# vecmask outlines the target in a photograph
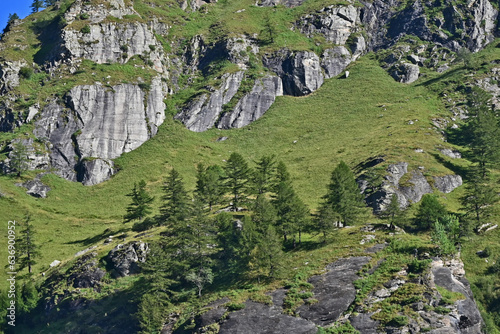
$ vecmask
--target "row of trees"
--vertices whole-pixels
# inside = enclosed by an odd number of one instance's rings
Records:
[[[156,329],[164,318],[162,311],[171,300],[186,299],[193,287],[200,297],[203,289],[217,278],[217,282],[228,282],[245,276],[259,279],[276,277],[284,260],[284,244],[291,249],[301,244],[303,232],[322,233],[324,242],[335,226],[353,224],[366,211],[353,174],[345,163],[341,162],[334,171],[320,210],[317,215],[311,216],[309,209],[295,192],[290,175],[284,163],[276,161],[275,156],[265,156],[255,162],[255,168],[251,168],[240,154],[234,152],[223,166],[198,166],[196,186],[192,196],[186,191],[184,183],[177,170],[172,169],[166,180],[158,216],[150,217],[154,200],[147,192],[145,182],[137,182],[129,195],[132,199],[125,216],[124,222],[136,220],[139,224],[163,226],[162,238],[151,246],[151,254],[142,268],[149,283],[149,293],[142,298],[138,318],[145,331]]]

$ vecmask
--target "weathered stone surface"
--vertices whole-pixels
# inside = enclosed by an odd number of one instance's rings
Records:
[[[13,172],[10,165],[11,157],[15,154],[14,149],[15,145],[21,143],[26,149],[27,155],[26,166],[28,170],[44,170],[49,168],[50,162],[49,155],[43,145],[37,144],[33,138],[25,138],[21,139],[14,139],[8,146],[11,151],[9,153],[8,158],[0,162],[0,167],[5,174]]]
[[[252,333],[273,334],[287,334],[291,333],[304,334],[315,334],[317,329],[314,323],[300,318],[282,314],[277,308],[250,301],[246,301],[244,309],[230,313],[225,321],[221,324],[219,334],[248,334]]]
[[[408,84],[413,82],[417,80],[419,76],[420,72],[418,65],[403,62],[394,66],[390,71],[391,76],[397,81]]]
[[[5,61],[0,64],[0,94],[4,94],[19,85],[20,75],[19,77],[19,72],[21,68],[27,66],[26,62],[23,60],[18,61]]]
[[[376,334],[378,333],[377,329],[379,325],[379,322],[372,319],[371,320],[371,315],[369,312],[368,314],[364,313],[361,313],[356,315],[349,318],[350,321],[352,326],[362,334]]]
[[[445,148],[439,150],[442,154],[450,158],[454,159],[458,159],[462,158],[462,156],[460,152]]]
[[[345,45],[349,37],[355,28],[359,23],[359,10],[351,4],[346,6],[330,6],[323,9],[317,13],[304,16],[296,24],[301,32],[310,38],[317,34],[323,35],[327,41],[337,45]]]
[[[278,5],[284,5],[288,7],[295,7],[301,5],[305,0],[258,0],[258,5],[266,7],[270,7]]]
[[[457,175],[444,175],[446,176],[438,177],[434,177],[434,186],[440,191],[444,193],[449,193],[458,187],[462,185],[462,180],[461,176]]]
[[[403,195],[407,202],[408,203],[404,205],[405,207],[412,203],[416,203],[419,202],[424,194],[432,193],[433,192],[432,188],[425,177],[423,176],[421,172],[413,171],[410,179],[408,183],[412,185],[404,186],[399,185],[399,192]],[[399,198],[400,202],[401,204],[401,198]]]
[[[366,203],[373,208],[375,213],[380,213],[385,210],[391,200],[392,196],[397,196],[401,208],[405,208],[409,205],[420,201],[421,197],[425,194],[433,192],[432,187],[420,171],[413,171],[410,179],[403,185],[400,184],[400,180],[404,175],[408,173],[408,165],[405,161],[400,163],[392,164],[388,166],[386,175],[380,186],[376,187],[371,186],[368,181],[361,178],[358,183],[364,184],[363,189],[365,193],[370,189],[370,193],[366,196]]]
[[[435,260],[431,265],[431,284],[433,283],[450,291],[461,293],[466,299],[456,301],[453,306],[454,312],[450,312],[446,317],[450,323],[449,327],[453,329],[453,333],[482,333],[482,319],[476,304],[475,303],[469,282],[462,276],[455,276],[454,271],[440,260]]]
[[[321,65],[325,72],[325,78],[328,79],[336,76],[343,72],[347,66],[351,63],[352,59],[350,52],[346,48],[342,46],[338,46],[331,49],[325,50],[322,56]]]
[[[319,302],[312,305],[302,305],[297,310],[297,314],[303,318],[312,321],[317,325],[324,326],[332,323],[337,320],[342,313],[347,310],[355,298],[356,290],[353,284],[354,280],[358,279],[357,273],[370,259],[370,257],[354,257],[346,259],[342,259],[326,267],[328,271],[326,274],[312,277],[309,281],[314,287],[313,291],[314,297]]]
[[[93,252],[88,254],[84,255],[76,261],[74,265],[69,269],[69,273],[72,273],[68,277],[68,284],[73,286],[75,288],[87,288],[91,287],[96,288],[101,284],[101,281],[105,274],[105,271],[98,267],[97,252]]]
[[[90,25],[90,32],[86,33],[69,29],[63,31],[62,37],[64,41],[68,56],[72,58],[81,58],[88,59],[100,64],[117,62],[126,63],[133,55],[146,55],[153,64],[153,68],[159,72],[164,72],[164,64],[166,61],[161,44],[155,38],[153,28],[143,23],[137,22],[126,23],[120,24],[112,22],[110,23],[102,23]]]
[[[199,97],[188,104],[184,110],[175,116],[175,118],[181,120],[186,127],[192,131],[201,132],[214,127],[215,124],[223,110],[223,106],[229,102],[237,92],[241,84],[244,74],[243,70],[232,74],[225,74],[222,78],[222,85],[210,95],[204,94]]]
[[[108,161],[117,157],[138,147],[157,133],[158,126],[163,123],[165,106],[163,102],[164,88],[159,77],[153,80],[148,96],[138,85],[126,84],[113,86],[111,90],[99,85],[75,86],[66,96],[66,104],[70,110],[65,109],[57,103],[51,103],[45,107],[39,120],[35,122],[35,134],[38,138],[47,140],[52,144],[50,157],[52,166],[56,168],[60,176],[73,181],[83,181],[87,184],[94,184],[103,180],[112,173],[112,163]],[[99,174],[93,178],[91,170]]]
[[[116,277],[120,277],[127,276],[131,274],[139,273],[139,268],[138,263],[141,262],[141,263],[145,262],[149,249],[148,244],[143,242],[133,242],[125,245],[121,244],[117,245],[114,249],[110,251],[107,257],[111,263],[114,270],[113,275]]]
[[[285,49],[283,49],[273,54],[265,56],[263,60],[264,65],[276,73],[283,81],[283,90],[285,95],[303,96],[311,93],[318,89],[324,83],[324,76],[321,69],[319,57],[314,52],[304,51],[293,53]]]
[[[85,185],[95,185],[105,181],[109,179],[114,173],[114,164],[112,160],[104,159],[99,159],[94,158],[82,160],[76,168],[79,173],[79,177],[78,181],[80,181]]]
[[[280,78],[273,76],[268,76],[257,80],[250,93],[246,94],[243,98],[238,101],[233,111],[225,113],[221,118],[216,127],[224,129],[235,128],[240,128],[249,124],[263,116],[263,115],[271,106],[274,102],[276,97],[283,95],[283,91],[282,82]]]
[[[83,13],[88,14],[88,20],[92,23],[98,23],[103,21],[110,16],[115,18],[122,19],[126,15],[139,15],[133,8],[133,6],[127,6],[124,0],[108,0],[107,6],[102,4],[98,5],[94,5],[88,2],[80,1],[75,1],[64,14],[64,18],[67,23],[71,23],[80,18]]]
[[[51,188],[42,183],[39,179],[34,179],[23,183],[23,188],[24,186],[27,190],[27,194],[28,194],[34,197],[41,198],[45,198],[47,197],[47,193],[51,190]]]
[[[19,116],[15,114],[14,110],[8,106],[8,104],[4,101],[0,101],[0,132],[9,132],[23,123]]]

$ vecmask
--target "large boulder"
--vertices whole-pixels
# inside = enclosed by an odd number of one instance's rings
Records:
[[[50,187],[42,183],[42,181],[38,179],[34,179],[23,183],[23,188],[24,186],[27,190],[27,194],[37,198],[46,198],[48,193],[51,189]]]
[[[408,84],[415,82],[419,77],[420,71],[419,66],[411,63],[401,62],[392,67],[389,71],[392,77],[397,81]]]
[[[325,78],[328,79],[336,76],[343,72],[353,59],[350,53],[345,46],[338,46],[333,48],[325,50],[322,56],[321,65],[324,70],[325,74]]]
[[[264,7],[271,7],[279,5],[284,5],[288,7],[295,7],[300,5],[306,1],[307,0],[257,0],[257,4]]]
[[[434,177],[434,186],[440,191],[444,193],[449,193],[458,187],[462,185],[462,179],[460,175],[444,175],[446,176],[438,177]]]
[[[113,270],[113,276],[118,277],[129,276],[127,275],[138,273],[140,269],[139,267],[139,263],[144,263],[146,259],[149,249],[148,244],[143,242],[133,242],[125,245],[121,244],[117,245],[114,249],[110,251],[107,257],[112,266]]]
[[[105,274],[104,270],[98,267],[98,261],[96,252],[92,252],[81,257],[75,263],[68,271],[70,273],[68,277],[68,284],[71,285],[75,288],[91,288],[98,289]]]

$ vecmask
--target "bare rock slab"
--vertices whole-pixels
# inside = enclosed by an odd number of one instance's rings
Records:
[[[309,281],[314,287],[313,291],[314,297],[319,302],[312,305],[304,305],[298,308],[297,313],[303,318],[312,321],[317,325],[324,326],[335,322],[343,312],[345,312],[355,299],[356,291],[353,282],[359,278],[357,272],[372,258],[365,256],[361,257],[353,257],[339,260],[336,262],[327,266],[328,273],[318,276],[312,277]]]

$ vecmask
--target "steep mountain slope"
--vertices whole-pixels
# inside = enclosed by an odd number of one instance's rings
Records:
[[[4,176],[0,178],[0,220],[21,220],[26,212],[32,213],[42,249],[34,275],[45,294],[29,323],[23,326],[25,332],[84,332],[121,333],[138,331],[138,321],[131,317],[144,290],[142,274],[116,279],[107,276],[115,269],[101,263],[119,243],[159,240],[162,228],[152,229],[150,235],[138,234],[122,223],[128,201],[127,195],[138,180],[146,179],[148,190],[160,200],[167,170],[179,169],[189,188],[194,188],[197,162],[222,165],[232,152],[238,152],[251,162],[271,153],[287,164],[299,196],[316,212],[333,167],[342,159],[355,169],[370,206],[379,213],[396,193],[402,208],[419,201],[423,194],[435,192],[451,211],[458,212],[463,172],[471,164],[465,159],[456,159],[457,151],[468,152],[452,135],[468,111],[464,101],[469,86],[479,85],[498,97],[498,51],[494,37],[498,31],[498,4],[487,0],[463,2],[459,1],[267,1],[79,0],[63,2],[8,26],[0,44],[0,122]],[[315,250],[303,249],[290,253],[286,261],[289,268],[301,268],[303,282],[338,259],[356,255],[363,259],[353,270],[353,281],[359,268],[369,272],[342,309],[328,321],[315,321],[314,306],[283,307],[283,298],[272,294],[271,311],[245,299],[269,303],[267,294],[298,276],[290,269],[279,280],[251,286],[224,284],[213,288],[205,302],[185,301],[173,306],[165,326],[192,332],[213,323],[222,334],[248,329],[243,310],[221,317],[246,302],[245,309],[258,315],[263,329],[267,317],[284,319],[287,312],[303,317],[305,332],[316,333],[318,326],[332,325],[343,315],[362,333],[404,331],[421,332],[479,333],[481,327],[496,331],[494,304],[482,296],[479,307],[488,325],[483,325],[459,264],[418,258],[428,269],[412,272],[413,249],[432,252],[427,235],[394,237],[391,231],[354,229],[338,231],[331,244]],[[495,230],[486,236],[473,236],[463,247],[465,266],[475,294],[489,265],[477,264],[475,252],[488,245],[497,251],[498,234]],[[12,164],[18,142],[27,147],[29,171],[16,178]],[[368,254],[360,243],[366,234],[373,234],[380,243],[391,242],[391,247]],[[458,61],[466,49],[479,54],[467,58],[477,64],[471,69]],[[438,308],[445,292],[435,288],[435,284],[460,295],[448,296],[448,309]],[[213,312],[198,319],[207,301],[214,301]],[[422,305],[412,305],[424,289],[427,294]],[[384,178],[382,184],[371,183],[372,172]],[[93,246],[98,247],[75,259],[73,254]],[[54,259],[64,261],[59,268],[48,269]],[[402,300],[412,307],[390,309]],[[306,237],[312,246],[319,239],[314,233]],[[379,265],[384,257],[396,270]],[[132,247],[137,261],[140,244]],[[369,216],[367,222],[379,224],[379,219]],[[6,249],[1,248],[0,256],[6,257]],[[85,319],[83,330],[76,325]]]

